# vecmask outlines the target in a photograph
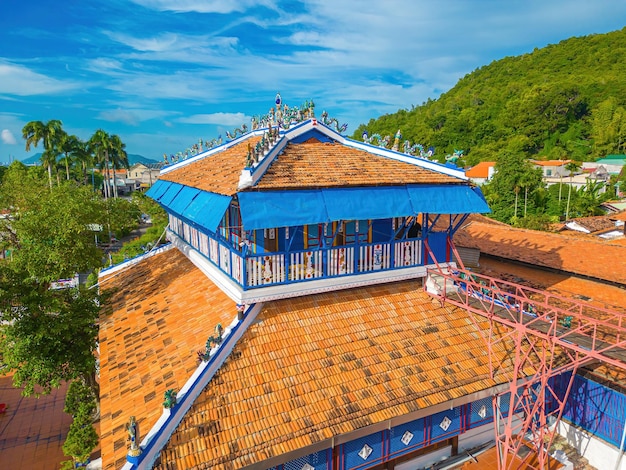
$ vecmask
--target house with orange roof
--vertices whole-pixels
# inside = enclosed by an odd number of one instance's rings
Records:
[[[470,168],[465,170],[465,176],[471,180],[474,184],[480,185],[484,184],[490,180],[495,173],[495,168],[496,162],[486,162],[480,162],[474,166]]]
[[[148,194],[168,212],[167,246],[101,272],[98,286],[111,294],[100,322],[101,449],[103,469],[313,469],[424,468],[444,459],[462,461],[467,452],[494,442],[494,420],[505,418],[510,425],[523,422],[523,413],[509,386],[537,372],[532,364],[514,364],[509,352],[514,345],[509,326],[473,316],[468,310],[437,300],[432,292],[449,286],[431,273],[456,270],[453,238],[470,214],[490,212],[485,200],[463,171],[386,148],[348,139],[340,133],[346,129],[325,114],[316,119],[312,103],[290,109],[278,99],[268,116],[254,119],[250,131],[242,127],[225,143],[164,167]],[[495,341],[486,348],[482,332],[490,331]]]
[[[540,168],[543,172],[543,176],[548,178],[561,177],[566,177],[570,175],[570,171],[566,167],[573,160],[531,160],[531,162],[536,168]]]

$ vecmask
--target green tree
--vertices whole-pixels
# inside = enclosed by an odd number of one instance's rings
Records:
[[[0,220],[0,248],[10,251],[11,256],[0,261],[0,352],[3,362],[9,370],[14,372],[13,381],[17,387],[24,387],[24,394],[47,393],[62,382],[80,377],[97,391],[94,354],[97,336],[97,320],[102,300],[97,291],[79,287],[71,289],[55,289],[54,281],[73,277],[80,272],[89,272],[101,266],[102,254],[97,248],[88,224],[100,222],[101,204],[90,189],[69,184],[47,188],[44,174],[16,162],[7,170],[0,186],[0,204],[11,216]]]
[[[117,180],[116,174],[118,169],[128,169],[129,165],[128,156],[125,150],[125,144],[123,143],[118,135],[111,135],[111,162],[113,170],[113,179],[114,195],[117,199],[118,195]]]
[[[534,168],[521,152],[505,152],[496,159],[495,174],[491,181],[483,187],[485,195],[493,211],[491,216],[497,220],[507,223],[517,220],[518,214],[518,203],[520,190],[524,189],[525,213],[529,210],[534,214],[535,210],[534,199],[528,196],[534,195],[535,191],[543,186],[541,170]]]
[[[62,122],[58,120],[51,120],[45,123],[41,121],[32,121],[26,124],[22,130],[23,137],[26,141],[25,151],[29,151],[31,146],[36,147],[41,140],[44,150],[42,156],[42,163],[48,168],[49,184],[52,188],[52,168],[56,163],[56,158],[58,154],[57,146],[63,134],[62,126]]]
[[[59,148],[63,154],[64,164],[66,172],[66,178],[69,182],[70,178],[70,166],[74,157],[76,153],[80,151],[82,146],[82,143],[78,137],[74,135],[70,135],[63,131],[59,140]]]
[[[89,140],[89,145],[94,155],[96,165],[103,170],[104,178],[104,196],[106,200],[112,196],[110,183],[111,179],[110,174],[110,157],[113,150],[113,145],[110,134],[99,128]]]
[[[72,457],[75,464],[83,464],[87,462],[91,454],[98,444],[99,439],[96,431],[93,426],[90,413],[91,405],[85,402],[81,402],[78,406],[78,410],[75,415],[62,448],[65,455]],[[75,465],[64,464],[64,468],[74,468]]]

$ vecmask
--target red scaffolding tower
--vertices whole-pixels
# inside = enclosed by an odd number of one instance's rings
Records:
[[[509,370],[509,389],[493,397],[494,419],[498,449],[498,469],[505,470],[516,468],[548,468],[549,450],[556,432],[556,425],[561,417],[578,368],[595,360],[626,370],[626,314],[596,307],[587,303],[492,277],[477,274],[462,268],[439,268],[429,270],[425,283],[426,292],[440,300],[467,310],[484,338],[488,347],[491,373],[493,379],[496,371]],[[571,377],[564,396],[560,396],[553,388],[551,378],[570,371]],[[494,352],[497,345],[515,346],[507,358],[498,357]],[[489,320],[489,330],[479,327],[478,322],[480,316]],[[536,466],[531,466],[528,461],[533,452],[537,457]],[[507,325],[504,333],[497,325]]]

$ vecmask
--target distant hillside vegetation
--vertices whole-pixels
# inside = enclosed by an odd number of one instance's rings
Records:
[[[404,140],[409,140],[411,144],[421,143],[424,148],[435,146],[435,156],[440,159],[458,149],[465,150],[464,166],[472,165],[480,161],[493,160],[501,153],[522,153],[535,158],[570,158],[580,161],[591,160],[609,154],[626,153],[626,28],[612,33],[573,38],[517,57],[507,57],[480,68],[462,78],[454,87],[436,100],[430,100],[422,105],[370,120],[367,125],[360,125],[352,136],[360,140],[364,131],[392,137],[400,128]]]

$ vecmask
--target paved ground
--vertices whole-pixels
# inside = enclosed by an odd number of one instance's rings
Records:
[[[0,414],[0,468],[5,469],[54,470],[59,468],[60,462],[68,459],[64,455],[61,448],[64,442],[72,420],[71,416],[63,412],[65,397],[67,386],[65,385],[48,395],[39,397],[22,397],[21,390],[12,387],[12,376],[2,376],[0,380],[0,403],[8,404],[8,408],[5,413]]]

